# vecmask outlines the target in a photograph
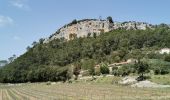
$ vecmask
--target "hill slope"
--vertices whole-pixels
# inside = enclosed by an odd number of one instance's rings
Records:
[[[63,39],[55,39],[45,44],[41,41],[33,46],[33,48],[29,49],[26,53],[19,57],[13,62],[5,66],[4,68],[0,69],[0,82],[9,82],[13,83],[20,82],[25,82],[32,81],[30,82],[49,81],[61,81],[59,80],[65,81],[71,77],[71,69],[72,64],[74,65],[78,63],[85,69],[89,69],[89,67],[86,67],[87,63],[95,62],[93,63],[96,64],[103,62],[111,63],[121,61],[127,60],[129,58],[141,58],[147,55],[142,51],[146,50],[147,51],[154,50],[165,47],[170,47],[170,32],[169,28],[165,25],[159,25],[154,30],[150,29],[144,30],[129,30],[119,29],[109,32],[102,34],[99,36],[93,35],[93,37],[77,38],[73,40],[67,41]],[[149,55],[146,56],[150,57]],[[92,67],[94,66],[89,66]]]

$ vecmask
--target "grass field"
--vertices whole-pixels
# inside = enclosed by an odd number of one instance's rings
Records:
[[[90,82],[84,83],[86,82],[68,83],[59,83],[51,85],[47,85],[47,83],[30,83],[24,84],[10,85],[4,84],[0,85],[0,100],[170,100],[170,88],[159,89],[149,88],[133,88],[126,86],[122,86],[114,84],[110,84],[108,79],[104,78],[104,79],[97,80],[99,81],[88,83]],[[109,83],[103,84],[104,83],[102,82],[106,80]]]
[[[151,77],[150,81],[160,84],[166,85],[170,85],[170,75],[169,74],[167,75],[155,75],[151,76]]]

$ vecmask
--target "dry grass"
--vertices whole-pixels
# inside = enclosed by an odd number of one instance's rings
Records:
[[[168,88],[159,89],[149,88],[133,88],[126,86],[121,86],[114,84],[101,84],[97,82],[98,83],[83,83],[79,82],[77,83],[71,83],[73,84],[66,83],[62,83],[51,85],[46,85],[46,83],[33,83],[18,85],[11,86],[3,85],[0,86],[0,100],[140,100],[169,100],[170,98],[170,89]]]
[[[166,75],[155,75],[151,76],[151,77],[150,81],[160,84],[166,85],[170,85],[170,75],[168,74]]]

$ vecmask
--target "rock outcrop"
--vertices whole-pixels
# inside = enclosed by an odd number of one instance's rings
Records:
[[[85,20],[80,20],[78,21],[74,20],[74,21],[66,25],[61,28],[56,32],[49,37],[49,38],[44,41],[46,43],[54,39],[58,39],[63,38],[67,40],[71,40],[75,38],[83,37],[92,36],[95,34],[96,35],[101,35],[99,34],[107,32],[117,29],[122,29],[131,30],[129,29],[138,30],[146,30],[148,28],[152,28],[152,25],[147,23],[141,22],[130,21],[128,22],[111,22],[108,20],[89,19],[83,19]]]

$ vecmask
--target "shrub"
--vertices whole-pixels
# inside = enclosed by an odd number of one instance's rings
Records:
[[[90,67],[89,71],[90,75],[93,75],[91,76],[95,75],[95,69],[92,65],[92,67]]]
[[[91,69],[90,68],[95,66],[95,60],[91,59],[86,59],[82,61],[81,62],[81,68],[85,70]]]
[[[95,75],[99,76],[101,73],[100,68],[96,67],[98,68],[95,68]]]
[[[113,67],[112,70],[112,74],[116,76],[126,76],[130,74],[131,73],[135,73],[134,65],[129,64],[127,65],[121,66],[120,68],[116,67]]]
[[[164,61],[166,61],[170,62],[170,55],[166,55],[164,59]]]
[[[122,67],[118,69],[118,76],[124,76],[122,77],[129,75],[129,71],[123,67]]]
[[[161,72],[159,68],[155,68],[157,69],[154,69],[154,74],[157,75],[161,73],[159,72]]]
[[[169,69],[168,66],[163,66],[161,69],[161,73],[159,74],[164,75],[169,73]]]
[[[170,71],[168,67],[166,66],[161,66],[154,68],[154,74],[157,75],[161,74],[162,75],[168,74]]]
[[[109,69],[107,64],[102,63],[100,66],[100,72],[103,74],[109,74]]]
[[[113,61],[114,59],[114,62],[120,62],[121,58],[119,56],[115,56],[117,57],[114,57]]]
[[[112,74],[116,76],[120,75],[118,73],[118,67],[112,67]]]
[[[81,66],[79,62],[76,62],[74,65],[73,73],[75,76],[75,80],[79,79],[78,78],[78,74],[79,75],[81,70]]]
[[[113,20],[111,16],[108,16],[107,19],[110,23],[113,23]]]
[[[140,78],[143,78],[141,80],[145,79],[144,78],[144,74],[146,73],[149,73],[150,71],[150,65],[149,67],[148,63],[138,60],[139,61],[135,64],[135,68],[137,72],[138,73]]]
[[[76,24],[77,24],[77,20],[75,18],[71,23],[71,25]]]

